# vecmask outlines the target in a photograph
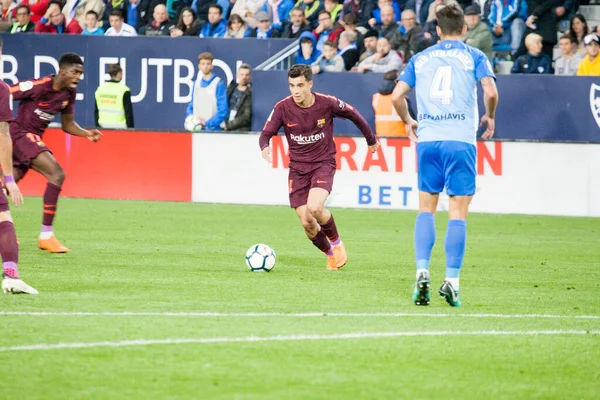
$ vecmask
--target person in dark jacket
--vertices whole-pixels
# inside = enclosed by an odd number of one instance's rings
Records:
[[[190,7],[184,7],[181,12],[179,19],[174,29],[172,29],[170,33],[171,37],[192,36],[199,36],[200,31],[202,27],[202,22],[196,18],[196,14],[194,10]]]
[[[227,97],[229,104],[229,111],[228,116],[225,122],[225,130],[232,131],[251,131],[252,101],[252,89],[250,81],[251,71],[250,65],[246,64],[242,64],[238,70],[236,80],[231,82],[227,89]]]
[[[290,11],[290,19],[285,26],[281,37],[283,38],[298,39],[302,33],[306,31],[310,31],[310,25],[306,23],[304,11],[301,8],[295,7]]]
[[[272,26],[270,18],[268,14],[264,11],[260,11],[256,13],[255,18],[257,21],[257,26],[251,30],[248,37],[253,38],[262,39],[277,38],[281,37],[281,32],[277,29]]]
[[[535,33],[531,33],[525,37],[525,44],[528,50],[528,54],[517,57],[517,58],[510,73],[517,74],[552,74],[552,61],[550,57],[542,52],[543,45],[541,36]]]
[[[556,23],[557,19],[555,9],[563,4],[565,0],[527,0],[528,12],[529,16],[525,24],[527,28],[526,35],[533,32],[539,34],[542,38],[543,47],[542,51],[552,59],[553,55],[553,49],[557,42],[557,32]],[[521,47],[521,53],[525,49]]]

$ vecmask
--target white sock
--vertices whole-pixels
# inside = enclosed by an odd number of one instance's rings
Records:
[[[428,277],[429,277],[429,270],[427,269],[417,269],[416,274],[416,279],[418,279],[420,274],[423,273]]]
[[[46,240],[50,238],[54,235],[52,231],[48,232],[40,232],[39,238],[43,240]]]
[[[454,289],[454,290],[459,291],[459,278],[448,278],[448,277],[444,279],[449,282],[450,282]]]

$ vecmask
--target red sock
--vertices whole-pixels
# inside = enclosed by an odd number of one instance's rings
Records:
[[[319,231],[316,236],[310,239],[315,246],[324,253],[329,256],[333,255],[329,241],[323,230],[319,230]]]
[[[334,246],[339,244],[339,236],[336,224],[333,217],[332,213],[331,216],[327,223],[321,225],[323,231],[326,235],[329,240]]]
[[[18,271],[17,267],[18,259],[18,245],[15,231],[13,223],[9,221],[0,222],[0,254],[2,259],[3,271],[6,275],[14,278],[18,278]]]
[[[58,199],[62,188],[51,183],[48,183],[46,189],[44,193],[43,200],[44,204],[43,217],[42,225],[47,226],[47,227],[52,226],[56,211]]]

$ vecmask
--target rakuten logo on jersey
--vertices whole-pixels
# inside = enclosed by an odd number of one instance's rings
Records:
[[[39,116],[40,119],[47,121],[52,121],[55,117],[55,115],[44,112],[38,109],[36,109],[35,108],[34,113]]]
[[[325,138],[325,135],[322,131],[321,133],[308,136],[295,135],[291,134],[290,133],[290,138],[293,140],[297,143],[301,145],[311,144],[319,141],[320,140]]]

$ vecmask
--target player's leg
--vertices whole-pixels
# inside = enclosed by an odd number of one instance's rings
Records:
[[[329,191],[323,188],[318,187],[314,187],[310,189],[307,201],[307,207],[308,213],[318,222],[321,234],[325,236],[332,252],[329,260],[328,261],[327,269],[334,270],[342,268],[347,261],[347,257],[345,253],[345,249],[341,246],[334,247],[329,238],[321,222],[325,221],[328,222],[332,219],[332,215],[330,211],[325,208],[324,205],[329,195]],[[331,223],[329,227],[331,230]]]
[[[2,289],[4,293],[16,293],[38,294],[37,290],[34,289],[21,280],[18,273],[18,244],[14,225],[10,213],[6,197],[0,193],[0,255],[2,259],[3,274]]]
[[[460,306],[459,287],[459,277],[466,248],[468,208],[476,189],[475,181],[476,175],[476,151],[475,146],[467,143],[449,141],[444,143],[444,157],[446,166],[445,187],[450,198],[449,205],[449,218],[445,242],[446,264],[446,278],[439,291],[440,295],[452,306]]]
[[[328,257],[328,263],[327,268],[334,267],[335,265],[332,248],[329,241],[314,216],[309,211],[307,205],[302,205],[295,208],[297,214],[304,229],[305,233],[314,245]]]
[[[430,279],[429,268],[432,250],[436,239],[435,224],[434,216],[436,211],[440,193],[443,189],[444,182],[443,175],[443,167],[439,151],[440,142],[421,142],[417,146],[419,201],[419,212],[415,221],[414,238],[416,269],[416,281],[412,298],[415,305],[430,305]]]
[[[44,176],[48,181],[43,199],[43,216],[41,232],[39,238],[38,245],[40,249],[47,250],[54,253],[64,253],[70,251],[58,241],[54,235],[53,228],[53,223],[57,208],[58,201],[65,175],[63,170],[54,157],[49,151],[43,151],[34,158],[31,162],[31,168]]]

